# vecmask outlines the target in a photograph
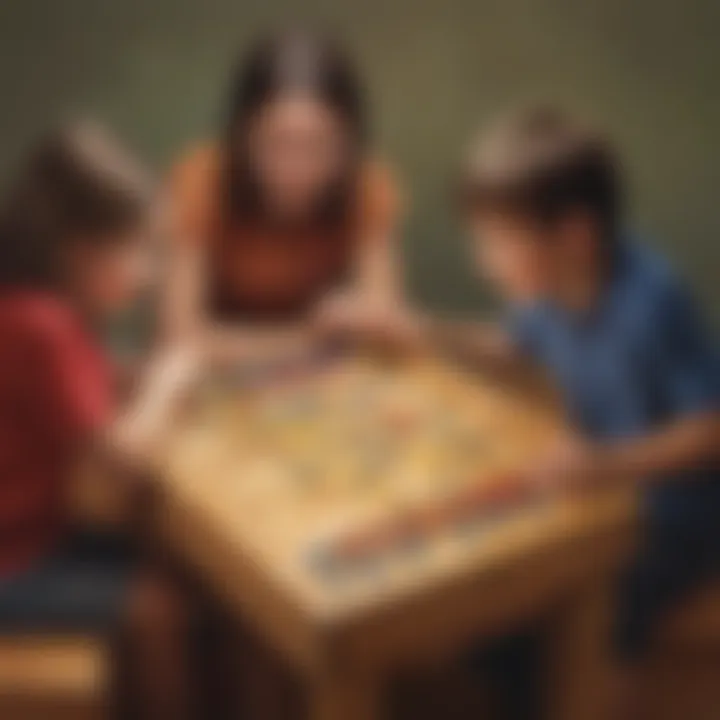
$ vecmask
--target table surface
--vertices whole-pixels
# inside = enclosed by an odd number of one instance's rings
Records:
[[[446,600],[481,596],[501,606],[508,601],[492,596],[503,572],[519,600],[526,591],[521,586],[550,557],[562,574],[588,563],[583,553],[622,534],[631,517],[627,498],[614,495],[591,500],[522,500],[514,510],[466,524],[443,520],[431,526],[423,542],[393,547],[368,564],[330,578],[313,561],[318,553],[361,528],[380,527],[418,509],[440,507],[469,488],[492,486],[527,466],[560,429],[555,412],[508,387],[430,359],[396,365],[359,358],[334,361],[322,370],[258,388],[241,383],[217,383],[203,391],[167,439],[157,457],[157,473],[168,490],[163,523],[172,540],[212,578],[212,582],[296,658],[313,663],[340,635],[352,631],[355,641],[372,627],[382,636],[392,622],[401,634],[402,616],[419,623],[439,612]]]

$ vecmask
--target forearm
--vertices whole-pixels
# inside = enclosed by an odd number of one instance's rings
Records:
[[[432,348],[453,359],[478,370],[507,378],[526,379],[532,375],[537,381],[539,373],[516,349],[508,335],[498,326],[488,322],[475,322],[425,318],[422,322],[424,329],[423,333]]]
[[[197,239],[181,237],[177,239],[168,259],[166,274],[160,294],[159,307],[159,316],[163,341],[171,344],[187,341],[198,336],[202,332],[205,322],[205,310],[207,303],[207,258],[202,245]]]
[[[154,445],[160,440],[161,434],[171,420],[171,399],[169,393],[160,389],[148,388],[143,381],[125,409],[103,433],[100,441],[102,446],[101,450],[115,466],[134,467],[144,462]]]
[[[355,272],[351,280],[352,286],[349,291],[358,293],[370,303],[379,305],[394,306],[404,299],[404,284],[402,274],[402,266],[399,260],[397,244],[392,229],[376,230],[374,236],[365,237],[360,243],[354,264]]]
[[[103,451],[119,464],[131,467],[142,466],[173,423],[179,411],[192,392],[201,377],[206,358],[199,348],[189,345],[161,349],[147,362],[125,407],[101,434],[100,441]]]
[[[651,481],[684,469],[716,465],[720,464],[720,413],[708,413],[680,421],[667,428],[637,440],[618,441],[608,448],[611,468],[620,476],[643,481]]]
[[[445,353],[465,362],[480,365],[503,365],[520,363],[521,359],[515,351],[508,337],[496,326],[490,323],[450,320],[424,316],[421,320],[424,335],[428,343]]]
[[[492,378],[496,382],[522,395],[549,408],[556,408],[558,404],[557,392],[543,370],[518,351],[511,339],[500,326],[487,322],[452,321],[424,318],[422,322],[426,344],[431,351],[445,356],[449,359]]]

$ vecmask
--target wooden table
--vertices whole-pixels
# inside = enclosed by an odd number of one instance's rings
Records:
[[[303,679],[308,692],[312,718],[319,720],[368,720],[384,717],[384,684],[399,668],[451,655],[475,638],[497,635],[532,620],[548,621],[549,716],[551,720],[606,719],[609,600],[618,567],[628,552],[633,532],[632,502],[618,495],[548,502],[523,509],[482,531],[438,539],[431,552],[398,561],[389,573],[354,579],[339,588],[318,575],[303,559],[326,519],[369,512],[364,500],[342,495],[324,498],[321,504],[283,496],[267,505],[245,493],[242,440],[234,435],[233,405],[243,405],[229,390],[215,397],[209,407],[195,413],[172,434],[158,458],[158,472],[166,491],[159,524],[170,542],[243,617],[257,626],[268,642],[281,651]],[[481,403],[492,397],[490,425],[499,433],[498,443],[516,447],[516,453],[504,453],[504,461],[527,462],[557,427],[547,412],[485,381],[467,390],[469,400]]]

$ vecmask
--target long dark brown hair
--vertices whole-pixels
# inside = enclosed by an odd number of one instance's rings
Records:
[[[40,141],[27,156],[0,207],[0,289],[19,287],[52,287],[58,282],[63,248],[70,242],[108,242],[137,227],[147,218],[154,195],[154,188],[149,176],[126,152],[108,131],[95,123],[83,122],[52,132]]]
[[[223,203],[225,220],[231,222],[241,219],[257,220],[262,217],[263,209],[257,181],[249,162],[249,126],[265,104],[284,94],[297,92],[309,95],[328,107],[342,119],[351,140],[352,154],[345,175],[324,193],[313,213],[311,220],[325,224],[341,220],[347,215],[367,134],[364,94],[352,62],[339,46],[328,36],[316,31],[294,28],[275,32],[261,39],[240,61],[233,75],[224,131]]]

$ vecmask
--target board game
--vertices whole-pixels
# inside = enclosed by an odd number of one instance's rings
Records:
[[[313,720],[376,720],[384,716],[384,688],[396,669],[461,651],[470,639],[510,631],[541,615],[550,622],[546,640],[552,659],[551,676],[563,680],[548,690],[549,717],[566,720],[603,718],[597,693],[606,662],[605,603],[633,539],[633,503],[625,496],[563,498],[543,496],[522,480],[524,472],[560,428],[555,410],[522,390],[428,357],[402,361],[341,355],[268,369],[244,367],[206,383],[158,450],[153,467],[163,498],[157,524],[163,538],[243,620],[255,626],[263,639],[280,651],[304,682]]]
[[[430,360],[399,363],[369,358],[332,358],[309,368],[279,373],[260,383],[251,372],[215,383],[195,410],[193,445],[206,458],[209,445],[227,458],[228,498],[233,497],[238,512],[266,529],[284,527],[281,534],[287,538],[284,561],[338,592],[369,579],[401,573],[403,566],[430,558],[436,545],[465,544],[470,536],[487,530],[502,519],[543,499],[522,481],[522,473],[556,427],[545,410],[531,408],[509,389],[485,382],[461,369]],[[262,552],[278,545],[276,532]],[[303,527],[302,537],[294,538],[294,527]],[[178,459],[192,450],[188,445]]]

